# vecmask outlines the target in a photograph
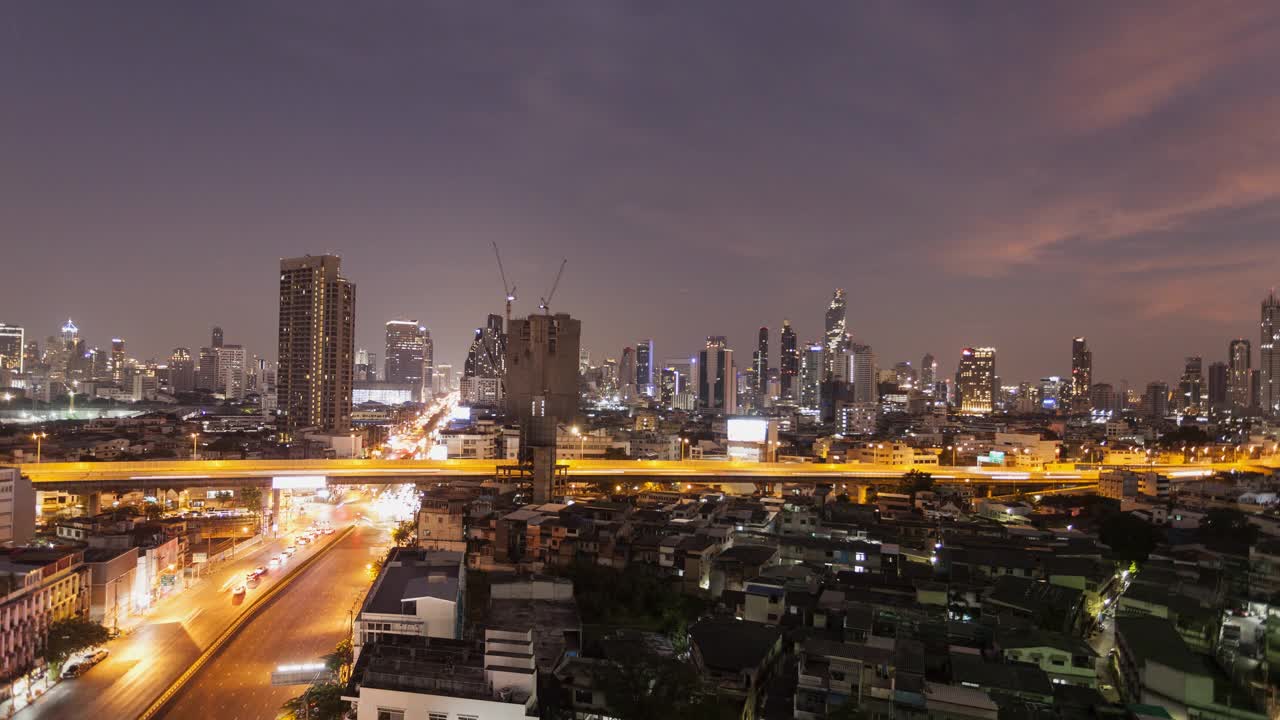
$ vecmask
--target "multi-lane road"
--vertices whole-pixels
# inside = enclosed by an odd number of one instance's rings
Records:
[[[318,661],[349,635],[351,618],[348,611],[359,612],[355,606],[370,582],[365,565],[386,550],[387,530],[362,523],[253,617],[166,707],[161,718],[218,718],[228,720],[256,720],[276,717],[283,702],[303,692],[304,686],[271,687],[270,675],[279,665]]]
[[[246,607],[254,594],[263,592],[283,575],[283,569],[270,574],[243,600],[237,601],[232,595],[232,588],[243,580],[245,573],[257,566],[265,566],[268,559],[290,542],[281,537],[226,563],[182,592],[161,600],[145,621],[133,631],[108,643],[109,657],[80,677],[60,683],[15,716],[23,719],[84,717],[90,707],[95,718],[135,718],[180,675]],[[319,516],[338,526],[354,520],[358,510],[351,506],[335,508],[318,504]],[[296,563],[317,550],[316,545],[302,547],[290,562]],[[316,573],[309,572],[294,583],[300,583]],[[208,717],[201,713],[188,717]]]

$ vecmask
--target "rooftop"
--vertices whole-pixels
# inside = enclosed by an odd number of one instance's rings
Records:
[[[1190,650],[1171,622],[1165,619],[1145,616],[1130,616],[1120,615],[1115,620],[1117,640],[1130,650],[1139,666],[1149,661],[1158,663],[1187,674],[1209,676],[1213,674],[1203,658]]]
[[[362,608],[362,613],[397,614],[414,614],[417,608],[410,605],[406,611],[405,602],[425,598],[434,598],[456,602],[459,593],[462,553],[442,551],[425,551],[414,548],[395,548],[392,552],[369,593]]]
[[[737,671],[760,666],[781,638],[781,632],[779,628],[755,622],[731,620],[702,620],[690,629],[690,636],[700,655],[705,666],[712,669]]]

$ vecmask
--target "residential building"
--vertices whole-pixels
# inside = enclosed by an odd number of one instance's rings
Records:
[[[82,552],[17,548],[0,551],[0,679],[11,681],[36,662],[45,643],[45,638],[49,624],[66,618],[87,616],[89,608],[89,579]]]
[[[462,637],[465,618],[466,575],[465,554],[461,552],[424,550],[417,548],[393,548],[364,600],[353,627],[353,642],[356,655],[360,654],[363,648],[393,635],[458,639]]]
[[[279,336],[277,383],[277,412],[283,435],[290,440],[300,429],[314,427],[326,432],[347,432],[350,427],[354,365],[355,285],[342,276],[340,258],[332,255],[308,256],[280,261]]]
[[[486,629],[482,642],[420,637],[389,637],[372,644],[360,653],[342,697],[354,705],[356,720],[521,720],[538,717],[538,670],[535,662],[532,630],[517,631]]]
[[[780,361],[779,366],[780,400],[789,403],[794,403],[797,399],[797,391],[796,382],[799,371],[800,361],[796,335],[789,321],[784,319],[780,334]]]
[[[1251,362],[1251,345],[1248,339],[1238,338],[1231,341],[1229,345],[1227,391],[1230,407],[1236,411],[1244,410],[1252,407],[1250,388],[1252,371]]]
[[[25,367],[24,349],[25,345],[25,331],[23,327],[0,323],[0,370],[7,370],[22,374]]]
[[[1261,307],[1260,337],[1259,400],[1263,413],[1269,416],[1280,414],[1280,299],[1273,290],[1263,301]]]
[[[836,289],[826,311],[824,327],[824,341],[819,347],[819,357],[824,359],[819,381],[846,380],[848,367],[845,359],[847,355],[849,342],[847,328],[847,306],[844,289]]]
[[[17,468],[0,468],[0,544],[9,547],[26,545],[34,536],[37,496],[30,479],[22,475]]]
[[[993,413],[996,390],[995,357],[997,351],[989,346],[980,348],[965,348],[962,352],[959,366],[956,372],[956,387],[961,414],[983,415]]]
[[[1092,354],[1084,337],[1075,337],[1072,343],[1072,357],[1070,387],[1070,411],[1075,412],[1086,412],[1091,409],[1089,391],[1092,384]]]

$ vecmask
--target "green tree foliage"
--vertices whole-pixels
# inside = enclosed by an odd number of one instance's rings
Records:
[[[336,645],[334,651],[324,656],[324,661],[327,668],[332,672],[341,676],[343,670],[353,662],[353,645],[350,638],[345,638]]]
[[[343,685],[335,682],[323,682],[310,686],[304,694],[286,701],[282,706],[282,719],[287,720],[342,720],[349,708],[348,703],[342,700]]]
[[[1206,545],[1216,550],[1247,552],[1249,547],[1256,542],[1258,535],[1258,528],[1250,523],[1246,514],[1238,510],[1230,508],[1216,508],[1208,511],[1200,523],[1199,532]]]
[[[1158,530],[1151,524],[1132,514],[1120,512],[1112,515],[1102,520],[1099,538],[1102,542],[1112,548],[1121,562],[1127,564],[1132,562],[1143,563],[1158,543],[1159,537]]]
[[[1192,425],[1185,425],[1165,434],[1161,435],[1156,444],[1164,448],[1174,448],[1183,446],[1204,445],[1211,442],[1209,436],[1199,427]]]
[[[586,563],[577,563],[565,573],[573,580],[576,600],[584,622],[656,630],[674,635],[700,614],[706,605],[701,599],[681,594],[678,585],[640,565],[633,565],[622,571]]]
[[[395,545],[401,547],[407,547],[412,545],[416,542],[417,528],[416,520],[407,520],[400,523],[393,529],[391,537]]]
[[[242,506],[256,513],[261,511],[262,506],[263,494],[261,489],[255,486],[245,486],[240,489],[239,494],[239,501]]]
[[[906,488],[912,493],[928,491],[932,490],[934,483],[933,479],[931,475],[918,469],[911,469],[901,477]]]
[[[688,662],[661,656],[649,651],[640,642],[612,649],[608,660],[601,663],[594,669],[596,685],[604,693],[610,716],[623,720],[714,720],[724,715],[715,695],[703,682],[697,668]]]
[[[57,670],[63,663],[73,653],[105,643],[110,639],[110,631],[99,623],[82,618],[68,618],[52,623],[49,627],[43,655],[46,661]]]

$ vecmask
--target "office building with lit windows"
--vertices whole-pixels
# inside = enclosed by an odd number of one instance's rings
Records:
[[[315,427],[324,432],[347,432],[350,427],[354,364],[355,285],[341,275],[341,258],[331,255],[309,256],[280,260],[280,277],[277,388],[277,411],[282,433],[290,439],[298,429]]]

